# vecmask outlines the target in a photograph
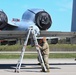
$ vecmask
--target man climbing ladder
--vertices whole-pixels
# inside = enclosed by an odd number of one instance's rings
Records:
[[[32,34],[33,38],[36,48],[37,51],[39,56],[40,56],[40,60],[42,64],[41,67],[42,65],[42,69],[43,67],[46,72],[46,67],[43,60],[40,49],[39,50],[37,39],[35,33],[35,32],[32,26],[29,28],[29,30],[27,36],[22,49],[19,61],[18,60],[17,66],[15,70],[15,72],[18,72],[19,74],[21,66],[24,55],[24,53],[26,49],[27,44],[30,34]]]

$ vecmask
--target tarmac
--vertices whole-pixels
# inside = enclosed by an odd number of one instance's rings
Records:
[[[19,59],[0,59],[0,75],[76,75],[76,63],[75,59],[49,59],[50,68],[50,72],[49,73],[45,72],[40,72],[41,68],[40,64],[39,66],[38,63],[37,59],[23,59],[22,65],[19,73],[16,73],[15,70],[18,60]]]

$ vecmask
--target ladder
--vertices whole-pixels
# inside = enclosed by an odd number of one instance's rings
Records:
[[[43,60],[40,49],[39,50],[37,39],[35,33],[35,32],[32,26],[29,28],[29,30],[27,36],[22,49],[19,60],[18,61],[15,71],[15,72],[19,73],[20,71],[21,66],[24,55],[26,48],[27,44],[30,34],[32,35],[36,48],[36,49],[38,53],[39,58],[40,56],[39,60],[40,58],[41,67],[44,68],[45,72],[46,71],[46,67]]]

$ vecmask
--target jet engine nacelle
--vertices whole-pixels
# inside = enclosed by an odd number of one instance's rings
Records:
[[[36,25],[37,26],[38,26],[40,30],[47,30],[49,27],[50,29],[50,27],[52,23],[51,17],[47,12],[42,9],[30,9],[29,11],[29,9],[25,12],[24,13],[22,16],[22,20],[32,20]]]
[[[6,27],[6,25],[8,21],[7,15],[2,11],[0,11],[0,30],[1,30]]]
[[[35,16],[35,22],[37,26],[38,26],[40,30],[48,30],[46,29],[50,28],[52,22],[51,19],[50,15],[46,12],[44,11],[40,11],[42,12],[38,12]]]

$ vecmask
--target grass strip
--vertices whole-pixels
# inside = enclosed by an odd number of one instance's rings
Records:
[[[64,50],[65,51],[74,51],[72,50],[76,51],[76,44],[49,44],[50,50],[56,50],[60,49],[60,51]],[[0,51],[21,51],[21,50],[23,46],[18,44],[14,45],[0,45]],[[29,44],[26,49],[27,51],[30,50],[31,51],[32,50],[36,50],[36,48],[35,47],[31,47]]]
[[[76,53],[50,53],[49,58],[76,58]],[[21,54],[11,54],[7,53],[9,54],[0,54],[0,59],[19,59],[20,55]],[[25,54],[24,57],[25,60],[26,58],[29,59],[34,59],[38,57],[38,55],[36,54]]]

